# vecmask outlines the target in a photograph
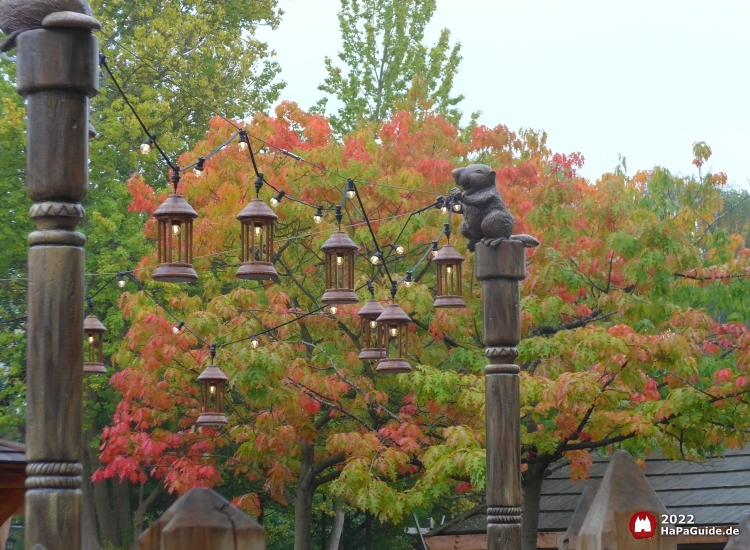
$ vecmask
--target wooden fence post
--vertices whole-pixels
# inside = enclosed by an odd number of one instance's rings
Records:
[[[17,46],[17,92],[27,99],[27,156],[26,191],[33,204],[29,213],[37,229],[28,236],[27,413],[25,528],[25,548],[32,550],[78,550],[81,546],[81,483],[83,360],[84,235],[74,230],[85,214],[81,203],[87,194],[88,178],[89,98],[98,93],[98,40],[90,32],[100,26],[89,14],[55,10],[64,4],[43,0],[4,0],[0,7],[0,24],[9,37],[4,46]],[[82,1],[65,5],[85,11],[88,6]]]
[[[520,448],[520,367],[513,363],[518,354],[516,347],[521,338],[520,309],[520,281],[526,277],[525,247],[521,241],[507,239],[494,248],[476,243],[476,276],[482,283],[483,325],[483,338],[490,364],[485,368],[486,381],[487,517],[487,550],[521,550],[521,518],[522,506]]]
[[[136,550],[265,550],[265,533],[263,527],[235,507],[227,500],[211,489],[198,488],[190,491],[181,497],[155,522],[137,540]]]

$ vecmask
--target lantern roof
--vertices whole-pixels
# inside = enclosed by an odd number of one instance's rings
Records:
[[[396,304],[389,304],[381,315],[377,319],[377,323],[382,323],[399,324],[404,325],[409,323],[413,320]]]
[[[213,365],[206,366],[206,368],[197,379],[200,382],[228,382],[228,378],[217,366]]]
[[[359,246],[343,231],[335,231],[321,247],[322,251],[351,250],[358,250]]]
[[[442,263],[452,264],[458,262],[463,262],[465,258],[452,246],[449,243],[440,248],[436,256],[432,260],[433,263],[441,264]]]
[[[378,318],[384,311],[384,309],[380,303],[375,299],[371,299],[361,308],[357,314],[361,318],[374,320]]]
[[[188,202],[184,198],[182,195],[175,194],[171,194],[157,209],[153,214],[156,219],[167,218],[173,218],[194,219],[198,217],[198,215]]]
[[[83,328],[85,334],[102,334],[107,331],[106,327],[103,325],[97,317],[93,315],[89,315],[84,319]]]
[[[256,198],[251,200],[247,206],[235,218],[241,222],[257,220],[274,222],[278,217],[268,206],[262,199]]]

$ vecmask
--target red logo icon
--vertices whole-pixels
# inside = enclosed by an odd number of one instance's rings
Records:
[[[641,510],[631,515],[628,527],[633,537],[637,539],[653,538],[657,528],[657,523],[656,516],[649,512]]]

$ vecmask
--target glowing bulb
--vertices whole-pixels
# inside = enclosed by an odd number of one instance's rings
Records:
[[[354,199],[356,196],[356,191],[354,185],[354,181],[350,179],[347,182],[346,196],[350,199]]]
[[[209,390],[211,394],[215,394],[216,392],[216,386],[214,385],[210,385],[209,388]]]
[[[453,270],[452,266],[447,266],[446,269],[447,274],[450,275],[452,274]]]
[[[431,250],[432,256],[433,258],[437,256],[438,252],[437,250],[433,250],[432,252]]]
[[[369,322],[371,328],[373,329],[377,328],[377,321],[375,320],[371,320],[370,323]]]
[[[180,329],[176,326],[172,328],[173,335],[174,334],[176,335],[180,333]]]
[[[329,309],[329,310],[332,315],[336,315],[336,314],[338,310],[336,306],[331,306]]]
[[[145,155],[151,152],[151,145],[148,141],[141,144],[140,149],[141,153]]]
[[[453,211],[456,212],[460,212],[461,209],[461,205],[459,203],[455,203],[453,206]]]
[[[322,222],[322,216],[316,215],[314,215],[313,219],[316,224],[318,224]]]
[[[398,255],[403,255],[405,251],[404,247],[400,245],[398,245],[395,250]]]
[[[389,332],[391,337],[394,337],[398,336],[398,327],[397,327],[393,326],[395,327],[390,327]]]
[[[337,256],[336,258],[336,262],[338,266],[342,266],[344,263],[344,257],[342,256]]]
[[[184,322],[180,321],[182,322],[180,322],[172,328],[172,330],[173,334],[178,335],[182,330],[184,326]]]
[[[411,287],[413,282],[410,280],[406,280],[405,282],[405,286],[408,288],[410,288]]]
[[[255,338],[254,337],[251,341],[251,345],[254,349],[258,347],[259,343],[257,339]]]
[[[373,254],[370,258],[370,262],[374,265],[376,265],[380,263],[380,258],[378,254]]]
[[[174,225],[172,225],[172,229],[173,235],[177,236],[178,235],[180,234],[180,225],[178,224]]]
[[[118,280],[118,285],[120,288],[124,288],[126,286],[126,282],[124,278],[120,278],[119,282]]]
[[[279,202],[275,197],[274,197],[270,199],[270,202],[271,206],[275,207],[278,206]]]
[[[93,335],[89,335],[88,340],[89,344],[93,344],[94,342],[94,337]]]
[[[350,190],[347,191],[346,194],[349,199],[353,199],[356,197],[356,193],[355,191],[350,189]]]
[[[195,175],[198,177],[202,176],[203,172],[203,170],[199,169],[196,167],[194,170]]]
[[[263,228],[262,226],[255,226],[254,228],[254,232],[256,236],[260,236],[262,234]]]
[[[448,212],[448,208],[444,205],[440,207],[441,212],[445,214],[446,213]]]
[[[242,139],[239,143],[239,150],[245,152],[243,151],[247,151],[248,147],[248,143],[246,141],[242,141]]]

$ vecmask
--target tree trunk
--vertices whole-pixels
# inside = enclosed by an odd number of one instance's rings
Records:
[[[372,534],[371,530],[372,520],[372,516],[370,512],[365,512],[365,550],[371,550],[371,542]]]
[[[300,481],[297,492],[295,504],[295,521],[294,550],[311,550],[312,522],[312,517],[313,499],[315,491],[313,474],[312,469],[314,457],[314,446],[303,442],[301,443],[300,464]]]
[[[96,510],[94,500],[94,495],[93,484],[91,481],[92,471],[88,453],[85,447],[91,443],[88,437],[84,437],[84,447],[82,459],[82,550],[101,550],[101,543],[99,539],[96,521]]]
[[[113,499],[115,520],[116,528],[120,535],[122,547],[128,547],[132,543],[131,539],[133,531],[133,518],[131,506],[131,486],[128,480],[121,481],[118,479],[112,479],[113,493]]]
[[[148,507],[162,490],[163,486],[160,482],[153,491],[148,496],[144,501],[143,496],[144,484],[141,484],[139,492],[139,499],[138,506],[134,514],[133,521],[134,530],[133,539],[133,548],[135,549],[138,540],[143,531],[143,524],[146,511]]]
[[[544,461],[542,462],[530,464],[528,470],[522,474],[522,488],[524,497],[523,501],[522,524],[522,550],[537,550],[539,512],[541,493],[545,472],[550,462]]]
[[[328,550],[338,550],[339,546],[345,518],[345,515],[343,507],[343,501],[338,498],[334,502],[334,519],[329,542]]]

